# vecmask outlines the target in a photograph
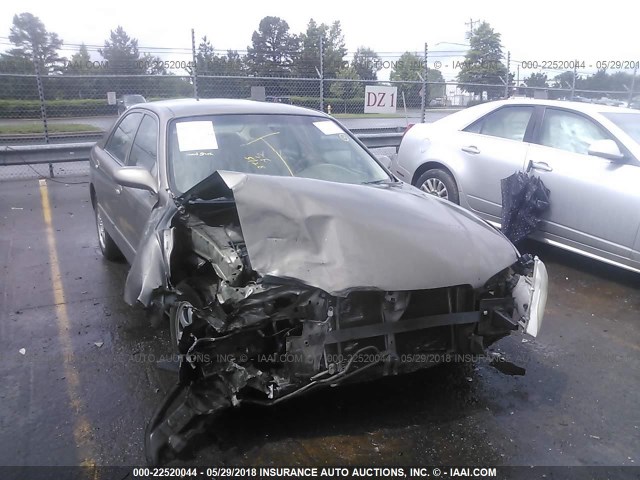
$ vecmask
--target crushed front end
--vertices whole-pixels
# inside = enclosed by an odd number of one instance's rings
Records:
[[[535,337],[540,325],[546,299],[546,270],[539,259],[518,255],[506,239],[475,222],[450,213],[456,227],[466,220],[467,231],[477,227],[478,242],[497,251],[492,259],[480,258],[470,270],[469,283],[455,281],[465,277],[447,267],[436,280],[433,271],[445,252],[433,253],[433,246],[420,246],[433,257],[425,259],[425,273],[377,267],[380,277],[353,280],[358,271],[334,280],[351,286],[334,292],[327,287],[333,279],[325,274],[331,267],[340,272],[361,264],[367,256],[370,262],[397,264],[406,260],[399,254],[395,259],[374,257],[375,240],[350,235],[345,221],[341,238],[322,251],[340,219],[313,212],[311,202],[297,215],[280,208],[271,231],[256,231],[257,216],[233,187],[233,195],[217,193],[183,204],[171,220],[170,278],[160,297],[169,307],[175,344],[180,354],[179,382],[149,423],[146,431],[145,448],[148,463],[157,464],[182,451],[218,412],[247,403],[272,405],[322,387],[410,372],[439,363],[452,354],[482,354],[489,345],[520,327]],[[321,217],[323,237],[313,230],[315,218]],[[356,246],[363,257],[353,260],[349,242]],[[424,287],[387,289],[386,284]],[[292,240],[309,248],[290,249]],[[288,268],[312,273],[294,276]],[[343,263],[331,264],[333,256]],[[320,266],[313,256],[323,259]]]

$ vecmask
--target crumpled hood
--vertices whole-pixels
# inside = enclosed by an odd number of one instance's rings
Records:
[[[232,172],[217,172],[221,179],[232,190],[252,268],[261,275],[297,280],[335,295],[343,295],[354,289],[378,289],[386,291],[427,289],[464,284],[480,287],[493,275],[517,261],[518,253],[514,246],[498,231],[471,213],[449,202],[438,199],[406,184],[373,186],[345,184],[302,178],[255,175]]]

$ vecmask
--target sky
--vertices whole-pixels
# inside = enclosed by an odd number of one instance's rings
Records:
[[[511,51],[511,71],[515,74],[521,61],[585,61],[585,66],[578,69],[584,73],[595,71],[595,62],[605,60],[640,60],[640,50],[634,40],[637,32],[637,14],[629,2],[611,0],[592,9],[588,3],[579,3],[539,0],[535,2],[505,2],[482,0],[375,2],[324,0],[320,2],[247,0],[231,2],[143,2],[112,0],[104,2],[32,0],[5,1],[0,4],[0,50],[9,49],[8,36],[14,14],[28,11],[39,17],[49,31],[57,32],[68,46],[61,54],[70,58],[81,42],[91,45],[102,45],[112,29],[121,24],[129,35],[138,39],[142,51],[150,51],[165,59],[188,59],[191,42],[191,29],[195,28],[197,40],[206,34],[216,49],[246,50],[261,18],[268,15],[279,16],[288,22],[293,33],[303,32],[310,18],[328,24],[340,19],[348,50],[353,51],[363,45],[381,53],[381,58],[391,60],[404,51],[423,52],[425,42],[429,43],[430,63],[439,59],[445,79],[450,80],[457,73],[450,60],[464,56],[466,40],[465,35],[470,19],[487,21],[501,35],[504,51]],[[550,78],[567,68],[546,71]],[[388,78],[389,68],[378,73],[381,79]],[[521,76],[530,72],[522,67]]]

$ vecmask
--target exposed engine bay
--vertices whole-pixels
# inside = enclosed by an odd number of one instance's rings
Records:
[[[494,236],[478,240],[482,245],[495,240],[509,264],[484,259],[489,268],[498,267],[480,283],[471,275],[468,283],[449,284],[446,277],[428,280],[435,273],[385,272],[385,280],[417,284],[423,276],[425,288],[381,289],[378,280],[333,292],[319,286],[326,277],[294,277],[285,269],[306,267],[302,261],[291,267],[287,260],[275,271],[265,271],[266,266],[287,258],[280,241],[285,239],[289,250],[295,242],[305,243],[301,230],[287,230],[288,222],[309,223],[309,206],[292,205],[293,211],[301,211],[307,220],[301,221],[282,207],[278,213],[288,220],[273,219],[273,232],[255,232],[257,222],[246,222],[256,214],[247,209],[240,190],[234,190],[184,198],[166,219],[165,229],[150,229],[149,239],[164,239],[164,257],[168,263],[166,284],[155,287],[147,302],[162,307],[170,318],[172,340],[180,355],[179,382],[149,423],[146,433],[145,450],[148,462],[155,465],[182,451],[218,412],[247,403],[272,405],[321,387],[414,371],[445,361],[449,354],[482,354],[489,345],[520,327],[535,336],[547,297],[532,299],[536,289],[546,291],[546,272],[541,261],[528,255],[520,256],[499,232],[485,231]],[[367,239],[358,238],[364,254],[373,263],[395,260],[377,258],[367,253]],[[341,269],[353,268],[336,246],[332,247]],[[349,245],[349,239],[337,239],[335,245]],[[255,246],[257,241],[268,242],[270,249]],[[316,236],[318,244],[327,245],[326,239]],[[134,263],[132,285],[146,285],[136,282]]]

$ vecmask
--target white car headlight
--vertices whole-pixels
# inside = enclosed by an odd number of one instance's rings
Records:
[[[542,261],[536,256],[534,259],[534,266],[532,276],[520,276],[518,281],[512,292],[516,307],[514,313],[515,318],[527,334],[536,337],[540,329],[543,320],[548,291],[548,275],[546,267]]]

